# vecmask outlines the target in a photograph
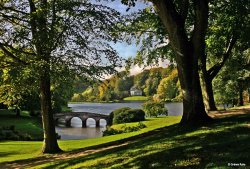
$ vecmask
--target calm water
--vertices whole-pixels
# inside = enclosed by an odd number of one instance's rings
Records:
[[[100,137],[102,136],[102,132],[105,130],[106,122],[105,120],[101,120],[100,123],[100,128],[96,128],[94,119],[88,119],[87,122],[87,128],[81,128],[82,123],[80,119],[76,117],[71,119],[71,125],[72,127],[68,128],[63,125],[57,126],[56,128],[56,132],[60,135],[62,140],[80,139],[95,138]],[[73,111],[74,112],[89,112],[105,114],[109,114],[114,110],[121,107],[140,108],[141,108],[142,103],[140,102],[136,103],[134,102],[132,103],[90,103],[72,104],[68,104],[68,105]],[[182,103],[167,103],[166,102],[165,107],[167,107],[169,116],[175,116],[182,115],[183,105]]]

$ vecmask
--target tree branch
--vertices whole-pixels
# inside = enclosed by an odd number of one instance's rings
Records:
[[[10,57],[19,63],[26,65],[27,63],[16,56],[9,51],[4,47],[2,43],[0,43],[0,50],[1,48],[3,52]]]
[[[11,7],[7,7],[2,5],[1,3],[0,5],[0,9],[3,10],[9,10],[19,13],[26,15],[29,14],[23,11],[18,10]]]
[[[34,2],[31,0],[29,0],[30,8],[30,21],[31,29],[33,37],[37,36],[37,29],[36,31],[37,27],[37,24],[36,23],[33,15],[35,15],[32,13],[36,12],[36,8]]]
[[[188,14],[189,6],[189,0],[183,0],[182,3],[181,7],[180,14],[182,17],[184,24],[185,22]]]
[[[208,70],[208,75],[213,79],[218,73],[224,65],[225,63],[228,59],[229,58],[233,48],[236,43],[237,39],[235,35],[232,35],[230,39],[229,43],[224,54],[221,56],[223,56],[222,61],[216,64]]]
[[[7,47],[14,51],[25,54],[30,55],[36,56],[36,54],[34,53],[29,52],[18,49],[14,48],[13,46],[6,44],[0,43],[0,45]]]
[[[180,13],[179,14],[173,1],[174,0],[151,0],[155,6],[156,6],[159,11],[159,15],[169,34],[170,42],[175,51],[178,55],[183,56],[183,51],[188,43],[188,38],[186,32],[183,18]],[[183,15],[185,18],[185,13],[183,9]]]

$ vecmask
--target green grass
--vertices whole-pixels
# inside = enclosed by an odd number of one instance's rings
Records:
[[[99,138],[83,140],[59,141],[59,145],[63,150],[68,151],[74,150],[70,153],[79,152],[79,148],[84,148],[82,151],[89,149],[98,149],[111,145],[115,142],[118,144],[129,140],[129,144],[95,153],[63,160],[58,159],[51,162],[36,164],[33,168],[43,168],[47,169],[54,168],[82,168],[86,169],[113,168],[132,168],[136,169],[161,168],[188,168],[192,169],[209,168],[228,169],[228,163],[237,163],[245,164],[247,169],[250,165],[250,126],[249,124],[250,118],[249,114],[235,116],[217,119],[213,123],[206,126],[193,128],[180,126],[177,124],[181,117],[164,117],[146,120],[144,123],[148,127],[136,132],[127,133]],[[33,158],[39,155],[39,151],[41,147],[41,142],[9,142],[0,142],[0,167],[2,162],[22,159]],[[119,129],[123,124],[118,125],[114,125],[113,128]],[[130,123],[126,126],[132,126],[138,123]],[[121,139],[125,139],[123,142]]]
[[[175,117],[177,116],[169,117],[171,116],[167,117],[149,119],[143,123],[147,125],[147,128],[145,128],[139,131],[134,132],[115,135],[98,138],[82,140],[63,140],[59,141],[59,146],[65,151],[70,151],[88,147],[95,146],[102,144],[105,144],[113,142],[141,134],[155,129],[174,124],[178,123],[180,121],[180,117]],[[39,154],[40,149],[41,151],[42,142],[26,141],[2,141],[4,142],[0,142],[0,162],[12,161],[37,157]],[[138,123],[134,123],[128,124],[128,123],[125,125],[134,125]],[[3,155],[1,155],[1,152],[3,152]]]
[[[43,138],[43,132],[41,123],[41,119],[37,118],[30,117],[27,111],[25,111],[21,112],[21,116],[19,117],[17,117],[15,113],[13,111],[7,110],[0,110],[0,126],[9,126],[13,125],[15,126],[15,130],[20,132],[22,133],[26,133],[32,136],[34,139],[38,140]]]
[[[72,112],[72,109],[70,107],[64,106],[62,108],[62,112]]]
[[[131,97],[127,97],[122,100],[129,101],[144,101],[148,100],[148,97],[144,96],[129,96]]]
[[[37,166],[34,168],[78,168],[90,169],[109,168],[132,168],[136,169],[157,168],[188,168],[192,169],[209,168],[228,169],[228,163],[241,163],[247,166],[241,168],[246,168],[250,166],[250,141],[250,129],[249,124],[250,116],[249,115],[243,115],[218,119],[214,123],[204,127],[195,128],[181,127],[176,124],[158,130],[153,134],[149,135],[146,137],[139,137],[129,144],[108,150],[75,158],[55,161]]]
[[[40,152],[42,145],[42,141],[0,141],[0,165],[1,167],[1,162],[12,161],[16,161],[14,160],[33,158],[39,156],[41,151]]]

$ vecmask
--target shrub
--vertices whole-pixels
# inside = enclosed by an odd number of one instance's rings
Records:
[[[145,114],[143,110],[139,109],[132,109],[128,107],[122,107],[124,108],[120,108],[114,111],[110,114],[110,119],[112,119],[112,123],[117,124],[123,123],[136,122],[145,120]]]
[[[109,117],[108,122],[107,122],[110,127],[113,123],[114,116],[115,116],[126,111],[130,109],[129,107],[121,107],[123,108],[119,108],[110,113]]]
[[[168,110],[165,107],[164,103],[162,102],[153,101],[149,101],[147,102],[146,102],[142,105],[143,109],[146,113],[147,116],[152,117],[152,116],[157,117],[161,115],[166,115],[168,114]]]
[[[121,130],[117,130],[112,128],[108,128],[104,131],[103,132],[103,136],[107,136],[111,135],[120,134],[124,132]]]
[[[129,122],[135,122],[144,121],[145,119],[145,112],[143,110],[139,109],[131,109],[126,111],[128,112],[126,113],[130,114],[131,118],[131,121]]]
[[[146,128],[146,125],[144,123],[140,122],[139,122],[137,126],[128,126],[128,127],[125,125],[121,127],[123,128],[121,128],[122,130],[119,130],[111,128],[106,128],[108,129],[103,132],[103,136],[115,135],[116,134],[127,133],[131,132],[138,131],[141,129]]]
[[[11,125],[13,126],[8,126],[0,127],[0,140],[13,140],[17,141],[19,140],[28,141],[32,140],[32,138],[29,134],[25,133],[21,133],[15,130],[15,126]]]

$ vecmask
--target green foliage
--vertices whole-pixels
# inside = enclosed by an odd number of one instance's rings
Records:
[[[237,105],[239,102],[239,95],[243,93],[244,90],[247,91],[250,85],[250,71],[249,66],[250,62],[249,57],[249,49],[242,52],[239,50],[234,50],[236,51],[232,53],[232,56],[225,65],[224,67],[218,75],[213,82],[216,102],[220,104],[226,104]],[[233,73],[230,72],[235,72]]]
[[[165,107],[165,106],[163,102],[151,101],[147,101],[149,102],[146,102],[142,105],[143,109],[146,113],[147,116],[150,117],[157,117],[161,115],[168,115],[168,111]]]
[[[103,136],[107,136],[119,134],[123,133],[123,131],[119,130],[118,130],[111,128],[108,127],[104,132],[103,130]]]
[[[111,127],[109,127],[103,132],[103,136],[106,136],[119,134],[124,133],[128,133],[141,130],[142,129],[147,127],[144,123],[140,122],[135,126],[126,126],[126,124],[124,124],[121,128],[121,130],[115,129]]]
[[[12,140],[21,141],[19,140],[27,141],[32,140],[32,138],[29,134],[20,132],[15,130],[15,126],[9,126],[1,127],[0,125],[0,140]]]
[[[179,95],[180,88],[177,87],[181,87],[177,85],[178,81],[178,74],[176,69],[174,69],[169,76],[161,80],[160,84],[158,85],[157,92],[157,96],[159,100],[168,101],[170,101]]]
[[[21,112],[20,118],[15,115],[15,112],[8,110],[0,110],[0,128],[5,130],[2,136],[2,137],[6,139],[19,140],[42,140],[43,138],[43,132],[42,128],[41,119],[37,117],[31,117],[28,112]],[[9,135],[13,136],[13,138],[9,138]],[[6,134],[7,132],[7,136]]]
[[[129,96],[131,87],[134,86],[143,91],[143,95],[152,96],[156,94],[159,87],[159,84],[161,80],[169,76],[175,76],[170,80],[174,80],[174,84],[172,84],[173,90],[169,88],[169,92],[172,92],[173,95],[178,96],[180,93],[179,89],[180,85],[177,84],[177,77],[176,70],[174,65],[171,65],[166,68],[155,68],[147,69],[140,73],[136,75],[130,76],[124,71],[120,72],[116,75],[114,75],[110,78],[102,81],[103,82],[98,82],[87,88],[81,93],[75,93],[71,100],[76,102],[85,101],[102,101],[127,100],[123,98],[132,99],[137,99]],[[165,100],[162,97],[161,100]],[[76,87],[78,88],[79,84]]]
[[[132,109],[128,107],[122,107],[124,108],[120,108],[113,111],[110,116],[112,120],[113,124],[127,123],[132,122],[136,122],[145,120],[145,115],[144,111],[143,111],[140,109]]]

